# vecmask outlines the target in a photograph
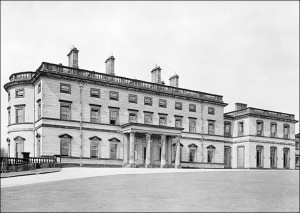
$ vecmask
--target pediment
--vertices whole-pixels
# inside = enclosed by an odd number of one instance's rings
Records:
[[[67,138],[71,139],[74,138],[70,135],[65,133],[66,134],[59,135],[59,138]]]
[[[184,144],[180,143],[180,146],[183,147],[183,145]],[[173,146],[176,146],[176,143],[173,143]]]
[[[26,139],[20,136],[18,136],[13,139],[15,140],[20,140],[24,141]]]
[[[215,146],[211,145],[206,148],[208,149],[215,149]]]
[[[197,148],[198,146],[196,144],[192,143],[193,144],[188,145],[188,147],[193,148]]]
[[[120,140],[118,138],[114,137],[110,139],[107,141],[114,142],[120,142]]]
[[[92,136],[94,137],[90,137],[89,140],[102,140],[102,139],[96,136]]]

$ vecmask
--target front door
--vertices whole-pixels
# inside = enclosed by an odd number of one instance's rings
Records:
[[[224,168],[231,168],[231,147],[225,147],[224,152]]]
[[[237,168],[244,168],[244,147],[238,147],[237,150]]]
[[[16,143],[16,158],[23,158],[22,153],[23,151],[24,153],[23,147],[23,143]]]

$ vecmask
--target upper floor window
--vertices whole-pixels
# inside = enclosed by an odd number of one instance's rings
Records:
[[[25,106],[16,106],[16,123],[24,123],[25,121]]]
[[[10,91],[8,91],[8,100],[9,102],[11,97],[10,96]]]
[[[62,93],[66,93],[71,94],[71,85],[69,84],[60,83],[60,92]]]
[[[180,127],[181,129],[182,125],[182,117],[176,116],[175,117],[175,127]]]
[[[196,105],[194,104],[189,104],[189,111],[194,112],[196,112]]]
[[[147,124],[152,124],[152,115],[154,114],[150,113],[145,113],[144,118],[144,123]]]
[[[189,118],[189,132],[195,133],[196,131],[196,119],[194,118]]]
[[[90,118],[90,122],[93,123],[100,123],[100,107],[98,106],[91,106]]]
[[[37,87],[38,93],[38,95],[41,91],[41,82],[38,83],[38,89]]]
[[[243,136],[244,134],[244,123],[243,122],[239,122],[238,125],[238,136]]]
[[[276,137],[277,131],[277,124],[275,123],[271,123],[270,127],[271,137],[274,138]]]
[[[90,88],[90,97],[100,98],[100,89]]]
[[[15,98],[24,98],[24,88],[20,89],[16,89],[15,92]]]
[[[161,107],[166,108],[167,106],[167,100],[163,99],[159,99],[159,107]]]
[[[208,114],[210,114],[214,115],[215,113],[215,108],[213,107],[208,107]]]
[[[11,124],[11,108],[10,107],[6,108],[8,109],[8,124]]]
[[[110,109],[110,114],[109,118],[110,120],[110,124],[117,125],[119,122],[119,109],[115,108],[110,108],[109,111]]]
[[[226,137],[230,137],[231,135],[231,123],[226,123],[228,122],[224,123],[224,136]]]
[[[159,115],[159,125],[162,126],[166,126],[167,124],[167,116],[165,115]]]
[[[118,92],[110,91],[109,94],[110,100],[114,100],[118,101],[119,99],[119,93]]]
[[[144,105],[148,105],[152,106],[152,98],[150,97],[145,97],[144,100]]]
[[[208,121],[208,134],[210,135],[214,135],[214,121]]]
[[[61,102],[60,105],[60,119],[65,120],[71,120],[71,103],[69,102]]]
[[[284,124],[284,137],[285,139],[289,139],[290,127],[288,124]]]
[[[40,98],[37,102],[38,110],[38,119],[41,119],[41,102]]]
[[[175,102],[175,109],[180,110],[182,110],[182,102]]]
[[[137,104],[137,95],[129,94],[129,103],[133,103]]]
[[[137,123],[137,113],[135,112],[130,112],[129,115],[129,122],[136,123]]]
[[[257,136],[263,136],[263,121],[257,121],[256,125],[257,127]]]

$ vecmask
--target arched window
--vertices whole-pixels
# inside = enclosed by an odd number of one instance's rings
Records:
[[[14,138],[15,144],[16,144],[15,147],[16,147],[15,150],[15,157],[18,158],[23,158],[22,152],[24,152],[24,144],[25,138],[21,137],[22,136],[18,136]]]
[[[207,147],[207,163],[213,163],[215,160],[215,147],[212,145],[211,145]]]
[[[59,135],[60,141],[60,154],[63,156],[71,156],[71,140],[73,137],[67,134],[61,134],[63,135]]]

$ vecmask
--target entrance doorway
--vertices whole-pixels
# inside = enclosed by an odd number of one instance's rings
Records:
[[[224,150],[224,168],[231,168],[231,147],[225,147]]]

